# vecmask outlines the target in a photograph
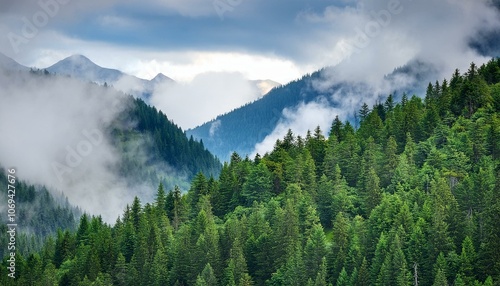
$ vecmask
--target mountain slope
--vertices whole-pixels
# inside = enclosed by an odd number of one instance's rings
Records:
[[[456,73],[450,80],[450,85],[443,81],[430,88],[424,100],[415,96],[368,111],[356,131],[348,124],[339,123],[328,138],[318,135],[299,140],[292,132],[282,139],[269,154],[249,160],[234,154],[217,179],[208,179],[201,174],[196,176],[187,195],[176,190],[168,193],[160,186],[153,204],[144,204],[136,197],[115,224],[105,224],[97,217],[82,216],[77,232],[58,233],[55,243],[47,243],[44,249],[29,256],[14,284],[8,278],[9,262],[5,258],[0,269],[0,285],[32,285],[35,276],[48,285],[385,285],[464,285],[493,286],[500,282],[500,223],[500,115],[500,65],[499,59],[477,69],[474,65],[463,75]]]
[[[335,78],[336,68],[326,68],[312,74],[273,89],[264,97],[254,102],[241,107],[193,129],[187,130],[187,134],[203,141],[208,149],[222,160],[228,160],[232,152],[235,151],[243,155],[252,153],[256,144],[265,139],[275,128],[282,118],[284,109],[293,109],[302,103],[309,103],[321,100],[322,104],[325,103],[331,107],[339,106],[340,102],[347,99],[354,101],[360,106],[363,102],[359,102],[362,98],[384,97],[389,94],[375,94],[371,87],[362,83],[338,82],[329,83],[325,77]],[[384,79],[386,85],[394,87],[391,91],[396,99],[401,98],[403,91],[419,94],[423,94],[428,81],[435,77],[435,71],[430,64],[414,61],[403,67],[397,69]],[[351,110],[345,110],[347,117],[341,119],[353,121],[358,108]],[[401,86],[400,82],[404,80],[406,84]],[[336,116],[332,114],[332,120]]]
[[[123,176],[129,176],[133,174],[142,173],[146,170],[153,172],[159,172],[153,168],[165,163],[174,169],[176,174],[190,180],[199,172],[209,175],[217,176],[221,167],[220,161],[204,148],[203,142],[194,141],[192,137],[188,139],[184,131],[173,122],[169,120],[165,114],[153,107],[148,105],[141,99],[131,99],[133,102],[132,106],[122,114],[119,120],[123,120],[116,126],[122,126],[131,119],[135,123],[135,127],[131,129],[114,128],[112,135],[118,147],[122,147],[128,145],[129,138],[143,137],[141,143],[148,153],[149,159],[142,164],[138,165],[134,163],[134,156],[124,160],[125,165],[129,163],[137,168],[123,165],[122,170],[127,170]],[[166,182],[166,188],[173,188],[173,184]],[[156,185],[159,182],[151,182]]]
[[[126,74],[118,70],[105,68],[99,66],[94,63],[86,57],[82,55],[73,55],[60,61],[51,66],[46,68],[48,72],[64,75],[68,75],[80,79],[84,79],[88,81],[97,83],[103,85],[106,81],[110,84],[117,81]]]
[[[161,73],[151,80],[147,80],[132,76],[115,69],[104,68],[95,64],[89,59],[82,55],[73,55],[60,61],[45,69],[49,72],[62,75],[67,75],[79,79],[96,83],[101,85],[106,84],[110,85],[123,92],[139,97],[146,98],[150,96],[157,84],[174,81]]]
[[[77,220],[81,213],[80,210],[70,205],[62,195],[58,196],[53,196],[45,187],[35,186],[22,181],[16,180],[14,200],[16,204],[15,222],[19,222],[17,230],[19,234],[17,246],[20,253],[24,254],[40,250],[42,245],[47,237],[55,234],[58,229],[67,230],[75,230],[77,225]],[[0,245],[7,245],[9,240],[9,234],[7,233],[8,215],[0,217]],[[6,186],[9,184],[6,170],[0,167],[0,185],[3,186],[0,193],[3,198],[7,198],[9,193]],[[4,257],[8,248],[0,248],[0,259]],[[4,206],[4,201],[0,200]]]
[[[64,192],[70,203],[80,206],[93,214],[101,214],[107,222],[114,221],[130,198],[137,196],[146,201],[153,200],[155,189],[161,181],[167,189],[173,189],[176,184],[184,190],[189,187],[188,181],[198,173],[217,176],[221,167],[220,161],[207,150],[202,143],[186,137],[185,133],[162,113],[140,100],[117,91],[113,88],[40,71],[11,73],[0,69],[0,84],[6,92],[0,92],[0,113],[3,130],[8,131],[13,140],[3,140],[0,144],[0,166],[14,166],[24,170],[20,175],[22,179],[34,184],[44,186],[56,192]],[[18,121],[8,121],[14,116],[18,116]],[[93,196],[100,196],[101,200],[95,200]]]
[[[26,71],[30,69],[18,63],[14,60],[12,58],[8,57],[2,53],[0,53],[0,69],[11,71]]]

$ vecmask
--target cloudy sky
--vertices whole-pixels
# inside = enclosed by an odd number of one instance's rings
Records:
[[[26,65],[46,66],[74,53],[84,54],[100,65],[117,68],[141,77],[150,78],[160,71],[179,81],[190,80],[200,73],[210,71],[239,71],[251,79],[271,79],[285,83],[323,65],[310,59],[310,51],[304,51],[304,41],[313,37],[309,32],[318,25],[301,16],[310,13],[320,13],[332,5],[346,5],[345,0],[334,1],[316,0],[312,1],[210,0],[162,0],[136,1],[92,0],[88,1],[70,0],[12,1],[2,0],[1,52]],[[11,32],[28,40],[19,42],[8,37]],[[38,31],[34,32],[25,28],[27,22],[32,23]],[[54,13],[45,13],[47,20],[41,15],[44,11],[43,5]]]
[[[117,69],[148,80],[160,72],[185,85],[174,90],[163,89],[153,102],[184,128],[193,127],[254,99],[245,80],[270,79],[283,84],[326,66],[344,63],[333,80],[361,79],[375,86],[385,74],[415,58],[434,63],[447,77],[454,68],[466,69],[471,61],[481,63],[499,54],[500,25],[498,9],[494,8],[495,0],[307,0],[121,0],[28,0],[22,1],[0,0],[0,51],[27,66],[46,67],[72,54],[83,54],[99,65]],[[207,103],[193,112],[187,112],[185,100]],[[231,88],[225,89],[223,82],[235,81]],[[163,93],[171,93],[172,97],[165,97]],[[213,93],[201,94],[209,89]],[[243,90],[239,96],[235,90]]]
[[[237,71],[252,79],[271,79],[284,83],[329,64],[335,64],[350,54],[342,44],[356,36],[358,29],[364,30],[377,13],[398,2],[397,13],[391,13],[391,18],[382,29],[392,32],[392,41],[407,42],[414,46],[392,54],[396,59],[413,56],[420,47],[411,37],[425,38],[424,33],[462,23],[452,31],[441,31],[446,40],[456,32],[462,35],[454,40],[464,41],[471,31],[477,31],[477,25],[493,26],[494,17],[483,4],[488,1],[454,0],[426,1],[396,0],[305,0],[150,0],[146,1],[126,0],[30,0],[22,1],[0,0],[0,51],[21,63],[30,66],[45,67],[67,56],[77,53],[84,54],[100,65],[119,69],[144,78],[150,78],[161,72],[179,81],[189,81],[198,74],[210,71]]]

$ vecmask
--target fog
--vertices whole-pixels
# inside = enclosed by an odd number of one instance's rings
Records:
[[[304,136],[306,132],[319,125],[327,132],[332,121],[338,115],[341,120],[345,120],[360,108],[363,103],[367,103],[370,107],[378,101],[383,101],[388,95],[396,90],[411,90],[418,86],[423,91],[429,81],[419,82],[416,75],[427,75],[430,81],[442,80],[450,77],[456,68],[465,73],[472,61],[479,65],[488,61],[491,57],[482,55],[472,47],[471,42],[480,32],[500,29],[500,19],[498,10],[493,8],[489,1],[448,0],[444,1],[423,0],[419,1],[401,0],[360,0],[342,8],[331,6],[320,12],[305,12],[298,17],[299,22],[316,23],[318,27],[313,36],[319,40],[304,44],[304,48],[308,51],[309,59],[315,62],[316,55],[321,56],[327,65],[333,67],[324,70],[319,78],[312,81],[311,86],[329,100],[318,100],[312,103],[301,103],[295,107],[283,110],[279,123],[272,133],[255,146],[255,152],[261,153],[272,150],[275,140],[283,137],[289,127],[297,134]],[[407,65],[411,67],[411,74],[398,73],[390,78],[386,77],[397,68]],[[303,121],[298,115],[305,116]],[[345,87],[338,90],[338,85]]]
[[[0,160],[4,168],[15,168],[18,179],[27,181],[32,184],[44,185],[53,192],[63,192],[71,204],[79,206],[84,210],[92,214],[100,214],[107,222],[113,222],[123,211],[127,203],[131,203],[135,194],[142,198],[151,198],[151,190],[139,181],[134,186],[116,174],[116,167],[121,159],[119,152],[114,148],[107,136],[107,128],[130,104],[130,98],[110,88],[105,88],[64,77],[35,75],[23,72],[0,72],[0,123],[0,132],[2,136],[0,143]],[[139,161],[146,155],[135,149]]]

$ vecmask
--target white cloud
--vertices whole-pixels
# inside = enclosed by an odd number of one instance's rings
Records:
[[[237,73],[217,72],[211,72],[198,75],[189,83],[168,83],[161,85],[156,88],[151,100],[153,104],[166,113],[168,117],[185,129],[191,128],[213,119],[218,115],[229,111],[255,99],[261,96],[258,89],[241,74]]]
[[[209,136],[212,137],[221,125],[221,122],[222,121],[218,120],[211,123],[209,131]]]
[[[0,71],[0,83],[3,87],[0,91],[0,131],[4,136],[0,143],[0,162],[4,168],[16,167],[18,179],[29,181],[31,184],[44,185],[51,190],[64,192],[70,202],[93,214],[101,214],[106,221],[113,222],[123,211],[126,204],[131,202],[135,195],[145,198],[142,186],[130,187],[126,181],[116,174],[116,166],[121,158],[106,136],[106,128],[127,105],[127,100],[111,89],[105,89],[67,78],[36,76],[25,74],[17,74],[7,75]]]
[[[9,43],[6,39],[0,37],[0,51],[25,65],[41,68],[47,67],[64,58],[74,54],[80,54],[84,55],[100,66],[117,69],[140,78],[151,79],[160,72],[177,81],[188,82],[194,79],[199,74],[210,72],[237,72],[252,80],[269,79],[282,83],[286,83],[299,77],[310,70],[295,64],[292,60],[283,58],[273,54],[265,54],[238,52],[209,51],[192,49],[180,51],[175,51],[148,49],[137,47],[120,46],[102,42],[91,42],[73,38],[51,30],[41,30],[37,36],[30,41],[29,45],[22,45],[19,54],[13,53]],[[0,24],[0,34],[4,30]]]
[[[455,68],[466,69],[471,61],[482,63],[488,59],[478,55],[469,47],[468,42],[480,29],[496,27],[500,29],[500,22],[497,11],[488,6],[488,1],[448,0],[444,1],[376,0],[359,0],[355,6],[346,8],[328,7],[321,13],[303,13],[298,20],[319,25],[313,37],[319,39],[308,46],[309,56],[313,61],[326,60],[332,65],[340,64],[332,82],[351,81],[359,81],[377,86],[385,75],[389,74],[394,68],[401,66],[416,58],[433,64],[440,69],[441,77],[449,77]]]
[[[303,135],[307,129],[312,129],[318,124],[324,129],[337,114],[342,120],[358,110],[363,101],[372,106],[382,96],[388,95],[392,90],[414,84],[416,79],[400,75],[391,81],[383,79],[395,69],[415,60],[432,64],[439,74],[437,80],[450,77],[455,68],[460,68],[462,72],[466,70],[470,62],[483,63],[490,59],[479,55],[469,46],[469,40],[481,29],[500,28],[500,20],[496,11],[487,5],[487,1],[449,0],[444,1],[376,0],[361,0],[351,7],[329,7],[320,13],[306,12],[299,15],[296,21],[316,25],[308,41],[305,41],[304,49],[307,59],[314,63],[323,61],[323,66],[332,65],[336,67],[324,71],[320,79],[313,81],[313,87],[328,96],[336,104],[337,108],[332,108],[330,103],[325,100],[300,105],[292,109],[285,109],[281,120],[271,134],[255,146],[255,152],[263,153],[271,150],[276,140],[283,138],[289,128],[296,133]],[[343,82],[343,87],[339,89],[331,87]],[[397,7],[397,13],[392,13],[390,7]]]
[[[337,115],[341,117],[346,116],[347,109],[330,107],[326,98],[320,98],[315,101],[307,103],[301,103],[297,106],[293,108],[285,108],[282,113],[282,117],[275,128],[262,142],[256,144],[255,149],[251,157],[258,153],[262,155],[273,150],[276,140],[284,138],[289,129],[291,129],[295,135],[299,135],[304,138],[308,130],[313,131],[318,125],[324,133],[328,132],[333,120]]]

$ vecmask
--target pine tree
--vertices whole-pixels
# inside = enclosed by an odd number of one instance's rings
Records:
[[[50,286],[57,285],[57,279],[56,275],[57,271],[54,265],[50,261],[45,267],[44,271],[41,278],[41,285],[46,286]]]
[[[89,235],[89,218],[88,216],[85,212],[80,218],[80,222],[77,233],[76,234],[76,242],[78,246],[80,243],[84,243],[84,244],[88,243]]]
[[[379,274],[383,272],[382,267],[384,263],[385,258],[388,252],[388,242],[386,234],[382,231],[378,240],[375,251],[374,257],[372,261],[370,272],[371,277],[371,281],[374,282],[378,280]],[[387,264],[386,266],[383,267],[387,267]]]
[[[329,137],[328,141],[329,140],[335,139],[337,142],[343,141],[344,137],[343,130],[343,123],[342,123],[337,115],[332,123],[330,130]]]
[[[489,276],[492,276],[495,282],[500,280],[500,226],[498,223],[498,219],[500,216],[500,171],[497,167],[496,174],[496,184],[494,188],[487,191],[485,195],[484,227],[484,239],[480,251],[482,272]]]
[[[217,280],[215,276],[214,272],[210,264],[211,263],[207,263],[201,274],[197,277],[195,286],[217,286]]]
[[[444,270],[440,269],[438,269],[438,271],[435,277],[434,282],[432,285],[435,286],[448,286],[448,284]]]
[[[363,103],[363,104],[360,110],[359,109],[359,114],[361,121],[361,122],[365,120],[370,112],[370,110],[367,104],[365,103]]]
[[[314,131],[314,135],[306,141],[306,148],[309,152],[316,168],[316,176],[320,176],[323,170],[322,169],[325,156],[325,152],[327,144],[321,130],[320,126],[317,126]]]
[[[317,203],[317,208],[319,215],[321,224],[325,227],[331,227],[332,217],[333,212],[332,208],[333,200],[333,183],[324,175],[322,175],[319,182],[318,187],[318,192],[316,201]]]
[[[123,232],[120,238],[119,239],[121,252],[125,258],[126,263],[127,262],[131,262],[130,261],[134,252],[134,250],[136,242],[136,232],[133,225],[131,221],[127,221],[124,228]]]
[[[380,181],[373,167],[369,169],[367,176],[366,174],[364,189],[364,200],[363,207],[364,205],[365,214],[368,216],[371,212],[381,201],[382,197],[382,193],[379,184]]]
[[[302,158],[303,164],[301,172],[301,176],[300,185],[302,189],[308,193],[315,199],[317,195],[316,172],[316,165],[310,153],[306,150],[304,153]]]
[[[384,164],[383,173],[381,176],[381,186],[386,187],[390,184],[393,177],[396,169],[398,165],[397,144],[395,139],[392,135],[388,140],[385,149]]]
[[[189,194],[190,217],[193,218],[197,215],[199,211],[198,204],[200,197],[208,194],[208,182],[206,178],[203,173],[199,172],[193,180]]]
[[[337,165],[338,167],[339,161],[339,155],[338,153],[339,143],[336,136],[335,135],[331,135],[327,142],[326,148],[325,151],[325,156],[323,164],[323,174],[328,177],[327,178],[332,180],[335,174],[335,169]]]
[[[386,113],[392,112],[394,108],[394,98],[392,94],[390,94],[386,100],[384,104],[384,106]]]
[[[173,206],[172,223],[175,230],[177,230],[184,219],[185,211],[184,205],[182,200],[182,196],[180,190],[178,186],[174,186],[173,197]]]
[[[368,268],[368,263],[366,259],[366,257],[364,257],[360,268],[357,275],[355,283],[353,283],[353,286],[366,286],[370,285],[370,276]]]
[[[419,270],[418,273],[418,278],[419,282],[423,285],[430,284],[428,278],[430,275],[430,270],[429,266],[433,266],[429,260],[429,255],[427,251],[428,247],[427,237],[425,235],[424,231],[427,227],[425,220],[420,216],[417,221],[414,225],[409,236],[410,236],[407,248],[408,256],[408,261],[409,265],[414,265],[416,264]]]
[[[320,267],[315,279],[314,286],[328,286],[327,281],[327,271],[326,258],[324,257],[323,256]]]
[[[337,281],[341,271],[345,264],[347,258],[349,243],[349,220],[344,213],[340,212],[336,216],[333,223],[333,236],[331,248],[327,262],[329,267],[329,275],[333,282]]]
[[[152,275],[151,280],[153,281],[153,285],[159,286],[168,284],[168,279],[167,274],[168,276],[167,261],[167,257],[163,249],[158,249],[154,257],[152,265],[151,273]]]
[[[162,183],[160,183],[158,187],[158,188],[156,196],[156,204],[159,215],[164,214],[166,214],[166,209],[167,205],[166,203],[167,199],[164,188]]]
[[[243,250],[238,239],[234,242],[233,247],[230,251],[230,256],[229,260],[228,265],[225,270],[226,284],[231,284],[231,280],[237,285],[248,282],[246,276],[248,272],[246,260],[244,256]]]
[[[262,162],[251,170],[247,180],[243,186],[242,194],[241,194],[244,199],[246,205],[249,206],[255,201],[264,201],[269,199],[271,195],[272,182],[270,173],[265,164]]]
[[[342,269],[336,282],[336,285],[339,286],[348,286],[349,284],[349,278],[348,274],[345,269],[346,268],[342,268]]]
[[[212,204],[214,208],[214,214],[221,217],[230,211],[229,206],[233,193],[235,184],[236,184],[234,176],[232,172],[227,163],[225,163],[221,171],[219,178],[219,187],[218,191],[212,197]]]
[[[327,253],[326,248],[326,240],[322,226],[318,224],[314,225],[310,236],[307,240],[304,252],[304,261],[306,272],[308,278],[314,279],[320,270],[321,264]]]
[[[126,263],[125,258],[121,252],[119,252],[116,263],[115,264],[113,272],[113,281],[114,285],[120,286],[124,286],[128,284],[126,284],[127,278],[127,267]]]
[[[142,211],[142,208],[141,203],[138,197],[136,196],[135,196],[133,201],[130,214],[131,216],[131,221],[135,231],[137,232],[139,229],[140,216]]]
[[[302,252],[301,247],[297,246],[294,252],[287,260],[278,270],[272,277],[269,284],[272,285],[282,285],[301,286],[306,284],[307,280],[304,272],[305,268],[302,258]]]
[[[410,285],[411,275],[408,269],[408,264],[407,264],[405,255],[402,249],[402,244],[398,234],[396,233],[390,248],[391,264],[390,269],[392,280],[391,285],[396,285],[401,286],[406,285]]]
[[[459,271],[463,279],[466,284],[472,284],[475,279],[476,254],[473,243],[470,237],[468,235],[464,240],[462,244],[462,249],[460,257],[460,267]]]

